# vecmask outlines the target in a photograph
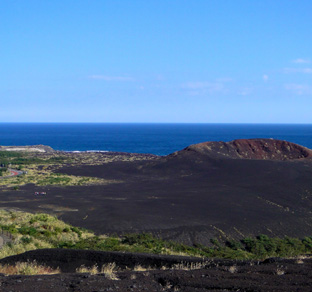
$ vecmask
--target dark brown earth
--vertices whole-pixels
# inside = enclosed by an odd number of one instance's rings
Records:
[[[54,250],[39,250],[8,258],[0,261],[1,264],[9,263],[13,264],[17,261],[23,261],[36,259],[38,263],[58,267],[69,273],[64,273],[56,275],[22,276],[5,276],[0,274],[0,291],[19,292],[26,291],[62,292],[69,291],[172,291],[190,292],[195,291],[311,291],[312,283],[312,259],[282,259],[274,258],[263,261],[239,261],[183,258],[171,256],[154,256],[139,254],[112,253],[88,251]],[[120,270],[116,274],[118,280],[110,280],[104,274],[92,275],[71,273],[83,263],[87,266],[91,266],[95,264],[99,266],[114,261]],[[195,266],[200,260],[202,267],[196,270],[177,270],[173,268],[175,263],[181,263],[182,259],[185,267]],[[142,271],[125,270],[125,265],[132,269],[135,264],[144,267],[158,267],[154,270]],[[165,266],[166,270],[160,269]]]

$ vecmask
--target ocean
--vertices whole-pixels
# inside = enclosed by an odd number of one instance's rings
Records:
[[[208,141],[230,141],[235,139],[250,138],[271,138],[290,141],[312,149],[312,124],[145,124],[129,123],[125,124],[113,123],[0,123],[0,145],[10,146],[15,145],[35,145],[39,144],[48,145],[56,150],[69,151],[106,151],[140,153],[147,153],[159,155],[166,155],[178,150],[180,150],[192,144]]]

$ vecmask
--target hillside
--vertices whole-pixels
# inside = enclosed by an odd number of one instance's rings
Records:
[[[312,150],[302,146],[286,141],[270,139],[240,139],[228,142],[206,142],[189,146],[181,151],[176,152],[171,155],[180,155],[186,152],[194,152],[212,157],[219,157],[237,159],[247,159],[270,160],[281,160],[312,159]]]

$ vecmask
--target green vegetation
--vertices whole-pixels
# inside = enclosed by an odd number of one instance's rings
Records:
[[[38,154],[30,153],[6,151],[0,151],[0,177],[10,174],[7,170],[8,167],[19,170],[23,170],[25,174],[17,176],[2,178],[0,181],[0,186],[12,187],[16,189],[20,186],[31,183],[41,186],[52,185],[79,185],[102,184],[112,183],[115,181],[109,181],[107,180],[89,177],[83,177],[56,173],[55,171],[66,162],[70,162],[67,158],[62,156],[47,156],[45,154],[38,157]]]
[[[41,248],[53,248],[58,247],[59,242],[70,242],[75,243],[81,240],[94,236],[94,233],[89,232],[89,231],[74,227],[59,220],[55,217],[47,214],[34,214],[17,211],[12,212],[3,210],[0,210],[0,229],[10,233],[13,237],[13,241],[5,245],[0,251],[0,258],[21,253],[29,250],[33,250]]]
[[[6,167],[1,167],[0,170],[0,177],[3,176],[5,176],[7,174],[8,170]]]
[[[0,228],[13,235],[13,241],[5,245],[0,251],[0,258],[21,253],[30,250],[45,248],[65,248],[110,251],[119,251],[189,256],[216,258],[239,259],[264,259],[270,257],[293,257],[310,253],[312,252],[312,236],[299,239],[287,237],[283,238],[270,238],[265,235],[260,235],[255,238],[246,238],[240,241],[227,241],[224,245],[215,240],[211,240],[211,246],[206,246],[200,245],[190,246],[170,241],[166,241],[145,233],[141,234],[129,234],[122,237],[114,236],[109,237],[104,235],[96,236],[93,232],[67,224],[53,216],[46,214],[33,214],[16,211],[12,212],[0,210]]]
[[[61,163],[65,161],[65,157],[51,157],[47,159],[37,158],[39,157],[33,157],[26,153],[21,152],[7,151],[0,151],[0,165],[7,167],[10,165],[16,166],[18,169],[18,166],[36,164],[48,164]]]
[[[52,170],[47,168],[49,166],[35,165],[28,165],[23,168],[24,174],[22,175],[11,177],[2,178],[0,181],[0,185],[16,188],[16,187],[31,183],[39,186],[54,185],[62,185],[66,186],[79,185],[104,184],[110,183],[114,183],[115,181],[89,177],[84,177],[62,174],[52,172]]]

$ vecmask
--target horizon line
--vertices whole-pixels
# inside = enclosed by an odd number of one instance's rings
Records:
[[[312,125],[312,123],[306,123],[296,122],[292,123],[276,122],[1,122],[0,120],[0,124],[151,124],[184,124],[213,124],[217,125],[218,124],[229,125],[233,124],[240,125],[293,125]]]

